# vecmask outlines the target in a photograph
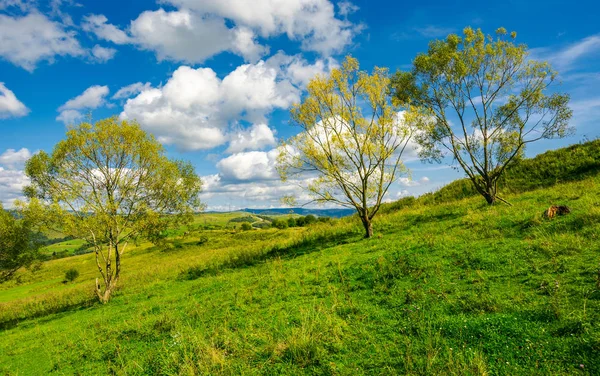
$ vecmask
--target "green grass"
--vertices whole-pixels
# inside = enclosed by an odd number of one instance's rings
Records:
[[[122,287],[107,305],[96,304],[91,292],[96,273],[91,254],[47,261],[39,272],[21,271],[19,280],[0,285],[0,374],[15,375],[39,374],[126,375],[149,374],[183,375],[194,374],[285,374],[360,375],[364,374],[455,375],[600,375],[600,176],[587,177],[550,187],[506,196],[514,206],[488,206],[478,197],[434,205],[418,201],[390,207],[375,222],[375,238],[363,240],[361,226],[354,217],[304,228],[234,231],[230,229],[199,232],[173,238],[170,246],[163,249],[144,243],[124,256]],[[546,221],[541,214],[551,204],[569,205],[572,214]],[[73,283],[63,283],[65,270],[75,267],[81,274]],[[199,244],[202,235],[209,239]]]

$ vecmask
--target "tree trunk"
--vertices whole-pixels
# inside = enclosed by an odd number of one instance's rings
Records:
[[[370,238],[373,236],[373,232],[372,223],[370,219],[369,220],[368,215],[365,215],[361,217],[361,220],[365,229],[365,238]]]

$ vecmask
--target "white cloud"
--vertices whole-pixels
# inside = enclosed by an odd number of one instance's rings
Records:
[[[222,18],[202,17],[185,10],[168,12],[160,8],[158,11],[145,11],[135,20],[131,22],[131,32],[136,44],[145,49],[155,51],[159,60],[171,60],[192,63],[199,63],[204,61],[208,58],[231,48],[233,37],[233,31],[228,28]]]
[[[76,124],[77,123],[84,118],[84,114],[77,110],[64,110],[60,112],[60,113],[56,118],[55,120],[60,121],[68,125]]]
[[[0,15],[0,57],[31,72],[35,69],[36,65],[42,61],[54,62],[55,56],[84,56],[85,52],[76,39],[74,32],[65,30],[61,24],[52,21],[42,14],[36,13],[31,13],[22,17],[13,17],[6,15]]]
[[[256,40],[256,34],[250,29],[242,26],[234,28],[234,33],[232,45],[232,51],[237,53],[242,56],[247,60],[253,62],[258,61],[263,56],[267,55],[269,52],[269,47],[260,45]]]
[[[299,101],[302,88],[297,79],[290,77],[289,65],[280,65],[296,62],[300,68],[307,61],[296,58],[287,59],[283,54],[278,54],[276,59],[241,65],[221,80],[211,68],[201,68],[195,69],[185,66],[179,67],[163,87],[145,88],[136,96],[127,100],[121,117],[127,119],[137,119],[146,130],[154,133],[162,143],[175,145],[182,149],[190,150],[209,149],[223,144],[230,139],[235,143],[231,150],[243,150],[241,139],[250,142],[247,136],[243,134],[240,138],[229,135],[231,128],[241,120],[256,124],[265,123],[267,115],[276,109],[287,109],[295,102]],[[263,128],[259,135],[255,133],[261,139],[253,141],[260,147],[266,146],[270,140]],[[317,66],[326,67],[324,63],[316,62]]]
[[[24,163],[32,156],[31,152],[26,148],[22,148],[19,150],[11,149],[7,149],[4,153],[0,154],[0,165],[12,169],[19,167],[23,167]]]
[[[170,60],[191,63],[201,63],[211,57],[223,52],[231,52],[239,55],[249,62],[257,61],[269,52],[269,47],[262,44],[257,40],[285,35],[291,40],[300,42],[302,50],[314,51],[326,56],[341,52],[352,43],[354,36],[362,30],[363,26],[351,23],[346,17],[358,8],[346,0],[339,4],[339,13],[344,19],[336,17],[334,4],[327,0],[257,0],[253,1],[237,0],[165,0],[161,2],[175,6],[174,10],[161,9],[143,12],[124,29],[109,23],[104,15],[89,15],[85,17],[82,26],[84,30],[94,34],[100,39],[119,44],[133,44],[139,48],[155,52],[158,60]]]
[[[15,199],[23,199],[22,191],[25,186],[29,184],[29,180],[22,170],[6,169],[0,166],[0,202],[2,202],[5,207],[10,207]]]
[[[407,187],[413,187],[420,186],[426,184],[430,182],[429,178],[425,176],[417,180],[412,180],[411,178],[407,177],[402,177],[398,179],[398,182],[400,186]]]
[[[108,95],[109,91],[108,86],[95,85],[86,89],[83,93],[78,96],[69,100],[57,110],[61,111],[71,109],[83,109],[85,108],[94,109],[104,104],[105,97]]]
[[[236,153],[248,150],[259,150],[276,143],[274,132],[265,123],[261,123],[257,124],[253,124],[249,129],[240,131],[232,134],[228,148],[225,152],[232,153]]]
[[[8,149],[1,154],[0,155],[0,202],[6,207],[10,207],[15,199],[23,199],[22,190],[29,182],[29,181],[22,169],[26,160],[32,156],[31,152],[25,148],[21,148],[20,150]]]
[[[92,14],[84,17],[81,25],[83,30],[95,34],[98,38],[118,44],[126,44],[131,42],[131,38],[126,33],[115,26],[108,23],[108,19],[103,15],[96,15]]]
[[[272,180],[280,179],[275,169],[276,160],[279,153],[278,149],[273,149],[267,152],[255,151],[237,153],[220,160],[217,164],[222,180],[231,181],[245,181]]]
[[[575,69],[577,63],[581,58],[592,55],[593,56],[599,56],[600,52],[600,35],[596,34],[585,38],[562,48],[535,48],[530,50],[531,57],[536,60],[547,60],[551,63],[552,67],[562,73]]]
[[[69,100],[64,104],[58,108],[59,114],[56,119],[56,120],[64,122],[66,124],[74,124],[83,118],[83,115],[80,110],[87,109],[95,109],[105,104],[105,97],[109,94],[109,90],[108,86],[95,85],[88,88],[81,94]]]
[[[0,82],[0,119],[12,117],[21,117],[26,115],[29,113],[29,109],[21,102],[17,98],[12,91],[7,88],[4,83]]]
[[[112,99],[123,99],[128,98],[134,95],[141,93],[142,91],[151,89],[151,85],[149,82],[145,83],[138,82],[125,86],[120,89],[113,95]]]
[[[232,21],[237,25],[242,25],[257,30],[262,37],[275,36],[285,34],[289,39],[300,41],[303,49],[327,55],[341,51],[352,42],[353,37],[361,30],[362,26],[355,25],[348,21],[337,18],[335,13],[334,4],[327,0],[288,0],[284,2],[276,0],[257,0],[253,1],[235,0],[207,0],[203,1],[189,0],[165,0],[178,7],[192,10],[204,15],[213,14]],[[346,2],[342,10],[351,10],[350,3]]]
[[[117,50],[113,48],[107,48],[96,44],[92,49],[91,52],[93,59],[94,60],[98,62],[103,63],[108,61],[115,57]]]
[[[339,9],[339,14],[343,16],[347,16],[350,14],[354,13],[359,10],[359,7],[348,1],[342,1],[337,3],[337,5]]]

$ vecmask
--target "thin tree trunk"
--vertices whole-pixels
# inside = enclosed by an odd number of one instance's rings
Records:
[[[372,221],[370,220],[366,214],[361,217],[361,220],[365,229],[365,238],[371,238],[373,235]]]

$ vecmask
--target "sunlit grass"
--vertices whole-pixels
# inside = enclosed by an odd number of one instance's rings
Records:
[[[22,374],[40,373],[77,374],[384,374],[502,375],[600,373],[600,292],[597,287],[600,264],[600,176],[508,197],[514,206],[488,206],[477,197],[438,205],[415,204],[376,218],[374,239],[363,240],[360,224],[352,218],[303,228],[242,231],[225,230],[207,231],[174,237],[167,249],[144,243],[124,256],[122,287],[108,305],[96,304],[91,292],[96,273],[91,254],[46,262],[40,272],[22,272],[20,282],[0,285],[0,318],[5,328],[0,336],[0,371]],[[548,221],[541,214],[550,204],[566,204],[573,214]],[[63,283],[64,272],[72,266],[82,274],[72,283]],[[200,236],[208,236],[208,241],[199,245]]]

